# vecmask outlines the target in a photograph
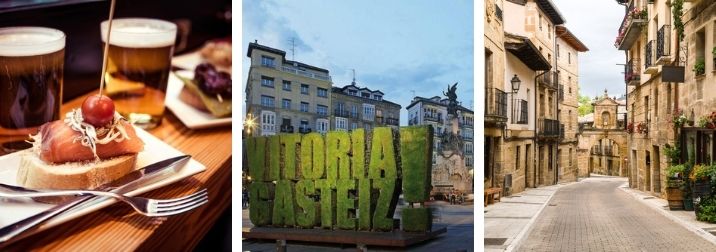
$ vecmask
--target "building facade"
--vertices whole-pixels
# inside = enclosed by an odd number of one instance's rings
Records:
[[[626,61],[625,77],[627,96],[627,123],[626,128],[635,131],[628,136],[628,172],[631,186],[658,196],[665,194],[665,180],[668,161],[663,152],[665,145],[674,143],[674,131],[670,121],[675,107],[677,83],[662,81],[664,66],[678,64],[676,56],[678,36],[672,27],[673,19],[671,1],[661,0],[648,1],[644,0],[620,0],[619,3],[625,5],[625,14],[614,45],[619,49],[625,51]],[[690,71],[686,71],[686,78],[690,77]],[[692,3],[686,3],[686,8]]]
[[[433,165],[432,182],[434,193],[444,193],[453,188],[457,181],[463,184],[472,182],[472,174],[474,158],[474,143],[473,139],[474,129],[474,112],[462,106],[458,106],[457,110],[459,115],[457,119],[458,123],[458,132],[462,141],[462,156],[459,164],[454,164],[450,166],[451,170],[444,170],[438,165],[440,157],[443,155],[441,143],[442,137],[450,131],[452,127],[447,109],[448,103],[448,99],[443,99],[437,95],[431,98],[414,97],[410,105],[406,107],[409,120],[408,125],[431,125],[435,131],[433,142]],[[464,166],[464,170],[458,169]],[[472,191],[469,184],[470,190],[465,192]]]
[[[628,134],[625,130],[626,122],[626,96],[619,99],[609,97],[606,89],[604,95],[600,97],[596,97],[592,104],[594,108],[594,112],[583,116],[579,118],[579,144],[578,159],[583,161],[579,162],[578,177],[587,177],[591,173],[614,176],[628,177],[628,146],[627,142]]]
[[[371,90],[365,87],[358,87],[354,80],[352,83],[341,88],[337,87],[333,87],[331,93],[333,116],[331,116],[331,130],[352,130],[358,128],[363,128],[369,130],[375,127],[379,127],[388,126],[397,129],[400,124],[399,120],[401,107],[400,105],[383,99],[384,94],[379,90]]]
[[[247,120],[254,120],[256,125],[255,129],[250,129],[249,135],[254,136],[273,135],[279,133],[294,133],[325,132],[329,131],[329,119],[331,115],[331,96],[332,84],[330,75],[328,70],[295,61],[287,60],[285,51],[269,47],[254,42],[249,44],[247,56],[251,58],[251,62],[246,87],[246,102]]]

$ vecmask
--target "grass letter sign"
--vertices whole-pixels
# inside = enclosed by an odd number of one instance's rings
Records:
[[[316,228],[375,231],[393,231],[396,227],[393,217],[401,191],[409,206],[402,210],[401,224],[403,231],[423,232],[431,229],[432,219],[428,208],[413,208],[413,204],[428,201],[431,177],[433,129],[429,126],[401,127],[400,132],[387,127],[379,127],[367,132],[359,128],[351,132],[339,131],[328,132],[325,136],[318,133],[301,134],[285,134],[263,137],[246,138],[248,161],[248,172],[252,179],[249,185],[250,221],[257,226]]]

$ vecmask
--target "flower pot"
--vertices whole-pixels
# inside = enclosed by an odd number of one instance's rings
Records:
[[[669,186],[666,190],[667,198],[670,211],[671,210],[680,210],[684,209],[684,202],[683,193],[681,189],[677,187],[673,188]]]

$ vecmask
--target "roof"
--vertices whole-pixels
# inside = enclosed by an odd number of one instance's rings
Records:
[[[555,25],[560,25],[565,23],[566,22],[559,11],[556,7],[552,2],[551,0],[536,0],[537,5],[549,18]]]
[[[560,26],[556,26],[556,35],[567,42],[567,43],[578,51],[581,52],[585,52],[589,50],[569,29],[562,25],[558,25]]]
[[[281,55],[283,60],[282,64],[286,64],[296,66],[321,72],[328,74],[330,72],[326,69],[325,69],[306,64],[301,62],[288,60],[285,60],[286,52],[278,49],[258,44],[256,41],[249,43],[247,54],[247,57],[251,57],[252,51],[255,49],[261,50]]]
[[[354,81],[350,84],[342,87],[332,87],[331,92],[336,93],[360,99],[373,101],[376,102],[383,102],[397,106],[402,108],[402,106],[396,103],[392,102],[388,100],[382,99],[380,101],[373,99],[367,98],[360,96],[352,96],[345,93],[344,94],[345,89],[349,87],[353,87],[358,90],[366,90],[372,93],[379,93],[384,95],[384,93],[379,90],[372,91],[366,87],[361,88],[356,85]]]
[[[509,33],[505,33],[505,48],[522,61],[526,65],[533,70],[548,70],[552,68],[549,62],[541,53],[533,43],[526,37]]]
[[[410,105],[405,108],[408,109],[421,102],[435,105],[444,107],[448,107],[446,106],[448,105],[433,101],[432,98],[438,97],[440,96],[435,96],[431,98],[426,98],[418,96],[415,96],[412,101]],[[458,110],[462,111],[466,111],[474,114],[474,111],[466,108],[461,105],[458,105]],[[441,101],[445,100],[447,99],[443,99]]]
[[[591,113],[581,116],[578,117],[578,123],[587,123],[594,122],[594,113]]]

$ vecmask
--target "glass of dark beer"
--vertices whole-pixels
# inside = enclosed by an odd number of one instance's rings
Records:
[[[13,151],[30,147],[25,141],[29,134],[34,134],[41,125],[47,122],[59,119],[62,99],[65,34],[61,31],[55,29],[40,27],[9,27],[0,29],[0,71],[2,75],[0,79],[0,145],[1,143],[0,153]]]
[[[161,121],[165,108],[164,103],[177,29],[175,24],[161,20],[141,18],[123,18],[113,20],[110,35],[107,71],[105,75],[105,93],[114,100],[116,110],[135,125],[147,129],[156,127]],[[106,21],[101,24],[102,41],[106,44],[106,38],[108,22]]]

